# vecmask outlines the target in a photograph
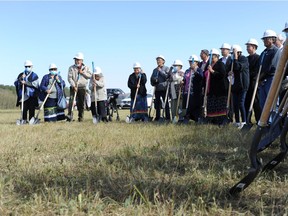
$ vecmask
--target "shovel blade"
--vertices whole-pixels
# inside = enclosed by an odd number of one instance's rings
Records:
[[[97,117],[93,117],[93,124],[97,124],[98,122],[98,118]]]
[[[29,125],[33,125],[38,124],[40,123],[40,119],[32,117],[29,122]]]
[[[26,124],[26,121],[21,119],[17,119],[16,121],[16,125],[22,125]]]

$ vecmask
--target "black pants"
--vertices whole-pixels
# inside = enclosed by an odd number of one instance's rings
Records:
[[[251,115],[249,119],[248,118],[249,109],[253,94],[255,83],[254,81],[249,87],[249,88],[246,95],[245,103],[245,107],[247,118],[247,123],[251,123]],[[253,106],[254,113],[256,121],[258,122],[260,118],[261,114],[261,109],[259,101],[259,95],[258,90],[257,90]]]
[[[76,97],[76,102],[78,113],[78,117],[79,119],[83,119],[84,115],[84,107],[85,99],[86,89],[84,88],[78,88],[77,94]],[[74,93],[75,93],[73,88],[71,86],[70,88],[70,95],[69,106],[68,113],[69,117],[71,115],[71,111],[74,97]]]
[[[188,109],[186,110],[186,114],[185,119],[191,119],[195,121],[195,122],[199,122],[198,121],[201,115],[201,110],[203,102],[203,99],[201,94],[195,95],[196,94],[191,94],[189,100]],[[184,94],[183,97],[182,109],[186,109],[186,105],[188,96],[188,94]]]
[[[160,114],[162,106],[162,104],[161,97],[164,103],[165,101],[166,91],[156,91],[155,94],[155,102],[156,116],[155,120],[159,120],[160,118]],[[168,98],[167,99],[167,100],[165,108],[165,116],[167,120],[170,120],[170,112]]]
[[[99,116],[101,120],[106,121],[107,119],[107,114],[106,110],[105,101],[97,101],[97,115],[96,114],[95,102],[92,102],[91,105],[90,109],[91,109],[92,116],[98,116]]]
[[[34,118],[35,113],[35,109],[37,105],[38,107],[38,99],[35,97],[31,97],[25,101],[24,102],[23,113],[23,117],[22,115],[23,120],[27,120],[27,113],[29,110],[29,121],[33,116]]]

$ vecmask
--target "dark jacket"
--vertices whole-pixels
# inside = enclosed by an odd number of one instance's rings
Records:
[[[133,73],[129,76],[128,83],[128,87],[130,88],[131,92],[131,100],[134,100],[137,88],[137,85],[139,81],[139,77],[134,73]],[[147,92],[145,84],[146,84],[147,80],[146,74],[144,73],[141,74],[140,87],[138,91],[138,94],[144,97],[147,96]]]
[[[214,73],[210,73],[210,89],[208,95],[213,96],[213,95],[217,97],[222,96],[227,96],[228,91],[227,90],[227,80],[226,71],[224,63],[219,60],[220,61],[217,61],[213,67]],[[205,86],[206,80],[206,79],[205,77],[204,84]]]
[[[246,58],[248,58],[249,66],[250,82],[250,87],[256,80],[259,68],[258,67],[259,55],[255,53],[256,54],[250,55]]]
[[[232,92],[236,92],[235,93],[242,91],[247,91],[249,87],[249,82],[250,78],[249,71],[249,65],[248,60],[245,56],[241,55],[240,54],[237,60],[234,59],[233,67],[234,79],[234,83],[232,86]],[[230,65],[229,71],[231,70],[232,64]]]
[[[199,95],[203,94],[202,93],[202,89],[203,83],[202,85],[203,79],[203,73],[202,69],[198,67],[196,71],[192,76],[191,82],[192,82],[190,90],[190,94]],[[186,77],[186,74],[191,72],[191,70],[190,68],[186,70],[184,76],[184,88],[186,84],[186,83],[190,81],[190,79]],[[188,92],[185,92],[183,91],[184,94],[188,94]]]
[[[14,83],[15,88],[16,86],[16,91],[17,97],[16,106],[18,106],[20,105],[20,101],[22,97],[22,85],[21,83],[22,79],[22,75],[25,73],[26,75],[25,80],[26,82],[24,90],[24,94],[28,96],[29,97],[37,98],[39,94],[39,85],[38,81],[39,79],[38,75],[34,72],[31,72],[27,74],[25,72],[23,72],[19,74],[15,82]]]
[[[49,74],[47,74],[43,76],[40,86],[40,93],[39,98],[42,102],[44,100],[47,94],[48,87],[47,87],[49,84],[49,80],[51,79],[51,75]],[[55,85],[57,92],[57,96],[58,100],[65,96],[64,91],[65,86],[65,82],[64,81],[60,75],[58,75],[60,82],[55,81]],[[62,88],[61,86],[62,84]],[[62,89],[63,87],[63,90]]]
[[[263,55],[265,55],[263,60],[262,67],[260,75],[260,79],[259,80],[260,82],[270,77],[273,77],[276,69],[273,65],[272,67],[272,61],[278,49],[277,47],[273,45],[272,48],[268,49],[266,48],[261,54],[259,58],[261,59]],[[260,64],[261,64],[259,60],[257,69],[259,70]]]
[[[156,91],[166,91],[167,86],[167,82],[166,82],[169,77],[169,67],[165,66],[163,66],[160,71],[156,68],[154,69],[152,74],[150,80],[151,85],[156,87]]]

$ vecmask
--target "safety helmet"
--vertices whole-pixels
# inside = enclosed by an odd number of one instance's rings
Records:
[[[195,55],[193,55],[189,57],[188,61],[192,61],[193,58],[194,60],[194,62],[199,62],[199,58]]]
[[[275,31],[271,30],[266,30],[264,33],[262,38],[261,39],[272,37],[276,38],[277,36]]]
[[[258,43],[256,39],[252,38],[250,38],[245,45],[256,45],[254,46],[258,47]]]
[[[33,66],[33,65],[32,61],[28,60],[27,59],[24,63],[24,66]]]
[[[74,59],[77,59],[84,60],[84,56],[83,53],[79,52],[74,56]]]
[[[214,48],[212,48],[210,52],[211,54],[220,55],[220,53],[218,49]]]
[[[230,50],[231,46],[227,43],[223,43],[220,49],[226,49]]]
[[[156,57],[156,61],[158,58],[164,59],[162,60],[165,61],[165,59],[163,55],[160,55]]]
[[[57,69],[57,68],[56,64],[52,63],[49,65],[49,70],[52,69]]]
[[[175,60],[173,64],[173,66],[179,66],[177,65],[182,66],[183,66],[183,64],[181,60]]]
[[[137,62],[133,64],[133,69],[137,68],[141,68],[141,67],[140,63]]]
[[[102,73],[102,71],[100,67],[95,67],[93,73],[94,75],[98,75]]]
[[[286,21],[285,26],[283,30],[283,32],[287,30],[288,30],[288,21],[287,23]]]
[[[234,44],[234,46],[233,44],[231,48],[232,50],[235,49],[238,51],[236,52],[242,52],[242,47],[241,49],[240,45]]]

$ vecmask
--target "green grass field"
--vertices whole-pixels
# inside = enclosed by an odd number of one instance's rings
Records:
[[[17,126],[16,121],[20,116],[19,110],[0,110],[0,215],[183,215],[285,215],[288,211],[288,168],[287,161],[282,162],[273,172],[261,175],[246,190],[237,197],[229,197],[228,189],[247,173],[249,166],[248,151],[255,128],[244,137],[233,125],[222,128],[209,125],[196,125],[192,122],[187,126],[172,125],[161,125],[153,123],[142,123],[126,124],[125,120],[128,110],[120,110],[121,121],[104,124],[93,125],[90,112],[85,112],[85,119],[83,123],[75,122],[41,123],[37,125],[27,125]],[[263,161],[268,162],[278,151],[277,141],[271,148],[261,154]]]

